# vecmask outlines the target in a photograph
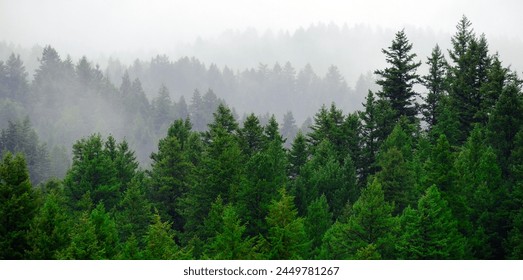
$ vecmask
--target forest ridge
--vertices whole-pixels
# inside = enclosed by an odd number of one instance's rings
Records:
[[[93,67],[84,56],[76,65],[69,59],[62,60],[52,47],[45,48],[33,81],[29,83],[21,58],[14,54],[5,62],[0,62],[0,234],[0,259],[523,259],[523,100],[520,80],[516,73],[503,65],[497,54],[490,54],[485,36],[475,34],[465,15],[458,23],[448,55],[436,45],[425,63],[430,71],[422,77],[417,72],[422,63],[413,51],[405,30],[398,31],[389,46],[382,50],[388,67],[376,70],[378,90],[369,90],[361,111],[346,113],[334,102],[322,108],[299,130],[291,113],[286,113],[281,126],[274,116],[245,115],[240,122],[236,112],[210,89],[203,95],[196,90],[188,106],[183,98],[172,103],[168,87],[163,86],[150,104],[139,79],[131,80],[126,72],[118,89],[98,67]],[[279,73],[288,73],[288,86],[306,85],[280,100],[283,105],[298,97],[314,103],[323,99],[314,97],[319,87],[341,102],[347,99],[341,77],[334,66],[324,79],[315,79],[311,72],[303,69],[300,83],[290,64],[280,68]],[[150,146],[152,142],[158,148],[151,153],[138,156],[131,147]],[[150,157],[150,167],[140,167],[138,157]],[[82,136],[79,128],[105,133]],[[72,142],[72,160],[64,144]],[[417,85],[422,85],[426,92],[416,92]]]

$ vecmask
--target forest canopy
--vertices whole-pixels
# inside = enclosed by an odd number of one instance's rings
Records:
[[[490,50],[485,35],[477,35],[464,15],[457,25],[449,51],[435,45],[429,58],[417,57],[406,31],[401,29],[381,51],[387,67],[375,71],[377,88],[370,86],[361,110],[346,111],[352,92],[335,65],[321,78],[308,65],[298,71],[289,63],[235,73],[230,68],[205,67],[195,59],[183,58],[174,63],[164,56],[153,58],[143,77],[165,81],[154,96],[144,90],[141,79],[132,77],[140,65],[126,69],[116,86],[100,68],[85,57],[76,62],[62,57],[51,45],[44,48],[32,81],[19,55],[13,54],[0,64],[0,259],[523,259],[523,81]],[[228,100],[246,104],[242,111],[259,102],[274,102],[274,111],[262,116],[252,113],[239,116]],[[215,86],[204,90],[172,87],[173,82],[205,76]],[[312,115],[298,117],[306,122],[298,126],[292,110],[295,102],[305,104]],[[191,98],[171,99],[173,90],[186,92]],[[423,75],[419,70],[423,65],[429,70]]]

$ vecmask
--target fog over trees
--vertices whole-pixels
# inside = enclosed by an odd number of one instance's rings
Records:
[[[51,45],[24,48],[11,43],[0,43],[0,259],[522,259],[523,102],[520,55],[515,51],[523,45],[522,41],[503,38],[490,41],[465,15],[458,19],[452,34],[409,26],[394,31],[361,25],[316,24],[290,32],[228,31],[216,38],[198,39],[167,52],[133,57],[72,55]]]

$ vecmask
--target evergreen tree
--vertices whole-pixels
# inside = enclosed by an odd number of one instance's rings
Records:
[[[370,90],[366,98],[366,102],[367,103],[363,104],[365,111],[360,113],[360,117],[363,123],[361,130],[362,138],[362,147],[363,145],[361,161],[362,165],[362,170],[360,171],[362,180],[360,181],[366,182],[368,176],[374,173],[376,170],[375,162],[379,147],[378,129],[377,125],[378,113],[376,109],[376,101],[373,93]]]
[[[421,244],[421,254],[416,256],[426,259],[461,259],[464,255],[465,240],[458,231],[457,224],[447,203],[441,196],[436,186],[433,186],[428,189],[423,197],[419,199],[417,214],[419,217],[416,221],[415,218],[411,222],[417,223],[417,228],[411,228],[411,230],[418,230],[418,232],[408,232],[404,231],[404,233],[411,236],[413,244]]]
[[[298,132],[298,128],[295,121],[294,117],[291,111],[288,111],[283,117],[283,123],[281,128],[280,133],[285,141],[285,147],[290,148],[291,144],[294,140]]]
[[[89,212],[85,210],[81,215],[72,230],[71,235],[71,241],[68,247],[58,254],[59,259],[82,260],[99,260],[105,257],[105,253],[103,245],[100,245],[96,233],[96,229],[94,224],[90,217]]]
[[[187,193],[194,180],[192,171],[193,167],[186,149],[191,127],[189,121],[177,120],[171,126],[166,137],[160,140],[158,146],[158,152],[151,155],[152,162],[150,174],[151,182],[149,193],[152,202],[154,203],[160,214],[165,219],[172,220],[179,231],[183,224],[183,220],[178,210],[180,206],[178,200]]]
[[[23,153],[26,161],[29,174],[32,183],[35,185],[42,183],[49,178],[50,168],[50,164],[49,153],[45,144],[40,143],[39,139],[28,118],[26,118],[22,121],[18,121],[14,122],[8,121],[8,127],[0,131],[0,156],[2,156],[8,152],[15,153]]]
[[[206,135],[208,145],[207,146],[198,171],[198,180],[189,190],[182,203],[182,214],[185,218],[186,222],[184,227],[186,231],[194,233],[202,229],[201,221],[207,216],[210,209],[211,203],[220,195],[225,203],[232,202],[237,196],[243,170],[244,160],[238,141],[238,137],[232,131],[237,131],[238,125],[234,119],[230,110],[226,106],[221,106],[215,114],[216,118],[214,122],[209,125],[209,130]]]
[[[329,211],[329,206],[326,198],[324,194],[322,196],[315,200],[309,205],[307,209],[307,214],[304,223],[308,238],[311,242],[311,246],[312,252],[311,257],[315,257],[319,252],[323,237],[326,231],[331,227],[332,223],[332,215]]]
[[[213,259],[224,260],[251,259],[255,257],[255,254],[253,250],[254,239],[249,237],[244,237],[246,228],[246,226],[241,224],[240,219],[232,205],[228,205],[223,209],[221,230],[216,232],[215,236],[211,238],[210,243],[208,243],[205,254]]]
[[[272,115],[264,129],[264,133],[265,145],[269,145],[270,142],[276,141],[282,144],[286,141],[284,140],[280,134],[279,125],[277,121],[276,120],[274,115]]]
[[[90,219],[95,230],[95,234],[101,251],[101,258],[106,259],[112,259],[116,257],[119,243],[119,239],[115,221],[113,220],[105,210],[104,205],[100,203],[95,209],[93,209],[90,215]]]
[[[376,178],[382,185],[386,200],[395,205],[395,213],[401,213],[405,207],[414,202],[415,186],[415,177],[411,166],[412,156],[411,154],[413,149],[410,138],[398,124],[382,146],[379,156],[378,165],[381,170],[376,174]]]
[[[277,194],[277,186],[285,186],[287,181],[286,174],[286,156],[282,148],[281,142],[274,141],[269,144],[267,149],[252,156],[247,162],[245,170],[245,175],[241,183],[238,192],[238,213],[248,221],[247,228],[247,233],[254,235],[257,233],[265,233],[267,229],[264,218],[267,216],[269,203],[274,199]]]
[[[28,240],[31,248],[28,252],[28,257],[32,259],[48,260],[55,259],[59,257],[58,253],[66,248],[70,241],[70,233],[71,229],[67,212],[65,209],[67,209],[63,189],[52,189],[45,197],[43,203],[38,210],[31,225],[31,228],[28,234]]]
[[[380,184],[377,180],[373,180],[362,192],[358,200],[354,203],[347,223],[341,222],[335,223],[325,234],[320,257],[323,259],[352,259],[359,258],[369,245],[374,245],[376,248],[374,256],[389,258],[394,257],[394,245],[396,237],[397,225],[396,219],[392,217],[393,207],[384,200],[384,194]]]
[[[289,159],[289,174],[292,179],[294,179],[299,175],[301,167],[307,162],[309,156],[308,152],[308,148],[305,136],[303,134],[300,129],[297,134],[292,144],[291,150],[288,155]]]
[[[144,191],[140,186],[141,182],[137,180],[132,182],[129,188],[124,193],[122,198],[118,204],[118,210],[115,214],[115,217],[119,232],[120,240],[127,242],[129,238],[134,238],[138,243],[145,234],[152,218],[151,205],[150,201],[148,200]]]
[[[246,119],[243,124],[243,128],[240,129],[239,134],[240,141],[243,153],[247,156],[251,156],[262,149],[263,145],[263,128],[260,124],[259,120],[254,114],[250,114]]]
[[[416,69],[421,65],[421,62],[414,62],[415,54],[411,53],[412,45],[408,40],[404,30],[397,32],[391,46],[387,50],[383,49],[382,51],[386,56],[386,61],[391,65],[383,70],[378,70],[374,72],[382,78],[375,83],[383,87],[378,94],[381,98],[389,101],[394,112],[395,116],[392,122],[396,120],[401,116],[405,116],[413,123],[418,111],[415,99],[418,94],[413,91],[413,86],[418,83],[420,78],[416,73]]]
[[[12,53],[6,62],[5,67],[5,85],[7,93],[6,97],[19,102],[23,103],[28,101],[29,95],[29,85],[27,79],[27,73],[23,64],[22,60],[20,59],[20,55],[16,55]]]
[[[153,119],[154,127],[156,132],[166,131],[167,127],[167,124],[171,122],[174,118],[173,111],[173,102],[171,101],[169,91],[165,85],[162,85],[158,93],[158,96],[152,101]]]
[[[488,46],[484,35],[478,41],[472,29],[470,22],[464,15],[457,25],[457,32],[452,38],[453,49],[448,52],[454,64],[450,68],[450,95],[452,103],[458,118],[460,132],[459,139],[460,143],[465,141],[474,124],[481,121],[482,112],[481,111],[483,99],[480,89],[487,79],[487,70],[490,65],[490,58],[488,54]]]
[[[14,156],[9,152],[3,156],[2,162],[0,162],[0,222],[0,259],[23,259],[29,247],[28,232],[37,207],[34,193],[29,178],[29,176],[24,157],[20,154]]]
[[[441,96],[444,95],[447,89],[447,84],[446,75],[447,63],[438,45],[437,45],[432,51],[431,56],[426,59],[428,59],[427,64],[429,67],[429,74],[423,77],[423,83],[428,90],[428,92],[424,100],[425,104],[421,105],[422,112],[424,116],[423,120],[428,123],[428,131],[438,122],[438,107],[440,103]]]
[[[87,138],[84,138],[76,142],[73,146],[73,163],[64,180],[65,189],[66,193],[74,207],[79,207],[78,203],[87,193],[92,199],[94,204],[98,204],[99,202],[103,202],[107,209],[112,209],[117,203],[119,196],[120,184],[117,179],[116,169],[111,159],[109,149],[104,149],[104,142],[100,135],[93,135]]]
[[[523,105],[521,97],[521,92],[519,86],[513,82],[503,88],[501,94],[494,107],[487,126],[489,142],[496,151],[504,174],[508,173],[508,163],[511,152],[514,148],[514,144],[515,136],[522,126],[523,122]]]
[[[168,222],[162,222],[160,216],[156,213],[153,218],[145,237],[145,248],[143,255],[144,259],[155,260],[169,260],[178,259],[182,258],[182,252],[179,248],[175,241],[175,234],[172,229],[172,225]]]
[[[269,227],[267,242],[268,259],[302,259],[307,257],[310,242],[308,241],[304,226],[304,219],[297,216],[297,210],[295,209],[292,196],[287,195],[285,189],[281,188],[280,193],[280,200],[273,200],[269,207],[269,213],[266,219]]]

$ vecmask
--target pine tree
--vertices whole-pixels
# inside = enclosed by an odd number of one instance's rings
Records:
[[[171,101],[169,91],[165,85],[161,85],[158,95],[152,102],[153,119],[154,127],[156,132],[161,132],[167,130],[167,124],[171,122],[174,118],[173,109],[173,102]]]
[[[78,207],[77,203],[88,193],[95,205],[103,201],[107,209],[112,209],[116,204],[119,198],[120,184],[117,179],[116,169],[110,157],[110,152],[104,152],[104,142],[100,135],[93,135],[87,138],[84,138],[76,142],[73,146],[73,163],[64,180],[65,189],[66,193],[74,207]]]
[[[118,204],[118,210],[115,215],[117,226],[121,241],[127,242],[133,236],[138,243],[145,234],[152,218],[152,206],[141,186],[141,181],[136,180],[132,182],[129,188],[124,193],[122,198]]]
[[[96,208],[92,210],[90,215],[90,219],[95,230],[95,234],[100,248],[103,253],[101,253],[101,258],[106,259],[112,259],[116,257],[119,243],[119,239],[115,221],[113,220],[105,210],[104,204],[99,203]]]
[[[347,223],[341,222],[335,223],[325,234],[320,256],[323,259],[353,259],[361,257],[362,251],[370,245],[376,246],[376,254],[372,255],[387,258],[393,258],[395,249],[394,246],[397,227],[397,222],[392,216],[393,207],[384,200],[384,194],[380,184],[377,180],[373,180],[362,192],[360,197],[354,204]]]
[[[227,205],[223,210],[221,214],[222,224],[219,231],[217,231],[215,236],[210,239],[210,243],[206,247],[205,255],[213,259],[222,260],[252,259],[256,256],[253,249],[255,238],[245,237],[246,226],[241,224],[240,219],[232,205]]]
[[[286,190],[282,188],[279,192],[281,196],[279,200],[273,200],[269,207],[269,213],[266,219],[269,227],[267,242],[268,259],[282,259],[286,260],[293,259],[302,259],[307,258],[308,250],[310,245],[305,231],[303,218],[299,218],[293,202],[293,197],[286,194]]]
[[[332,215],[329,211],[329,206],[326,198],[324,194],[321,197],[315,200],[309,205],[307,209],[307,214],[304,223],[308,238],[311,242],[312,253],[311,257],[315,257],[319,252],[323,237],[326,231],[331,227],[332,223]]]
[[[28,101],[29,95],[29,85],[27,79],[27,73],[23,64],[23,62],[20,58],[20,55],[16,55],[12,53],[6,62],[5,77],[5,85],[7,93],[7,97],[11,98],[13,100],[23,103]]]
[[[428,59],[427,64],[429,67],[429,74],[423,77],[423,83],[428,90],[428,92],[424,100],[425,104],[421,105],[422,112],[424,116],[424,121],[428,123],[428,131],[438,122],[438,109],[440,102],[441,96],[444,95],[447,89],[447,84],[446,75],[447,63],[438,45],[437,45],[432,51],[431,56],[426,59]]]
[[[162,222],[160,216],[156,213],[153,218],[152,222],[148,229],[147,233],[145,237],[145,249],[143,253],[143,258],[151,260],[169,260],[178,259],[182,258],[182,252],[179,248],[174,239],[175,235],[172,229],[171,223],[167,222]]]
[[[378,165],[381,170],[376,174],[376,178],[382,185],[386,200],[395,205],[395,213],[401,213],[405,207],[414,203],[415,185],[415,177],[411,166],[412,158],[412,146],[410,137],[404,131],[399,124],[398,124],[382,146],[378,160]]]
[[[375,162],[379,147],[379,143],[377,121],[378,119],[376,107],[376,101],[373,93],[369,91],[364,105],[365,111],[360,113],[360,117],[363,123],[361,130],[362,138],[362,155],[361,160],[362,166],[362,170],[360,171],[362,180],[360,181],[366,182],[368,176],[373,174],[376,170]]]
[[[307,162],[309,156],[307,143],[304,134],[299,130],[295,138],[288,156],[289,156],[289,174],[292,179],[296,179],[300,172],[301,167]]]
[[[194,233],[202,229],[201,221],[206,217],[209,212],[211,204],[220,195],[225,203],[232,202],[237,196],[245,161],[239,145],[237,135],[233,132],[237,131],[237,124],[231,112],[227,107],[222,106],[215,115],[217,119],[209,126],[210,130],[206,134],[207,142],[207,146],[198,169],[198,180],[190,187],[188,192],[181,203],[181,212],[186,221],[184,228],[188,232]]]
[[[270,143],[274,141],[276,141],[279,143],[283,144],[285,141],[280,134],[279,125],[277,121],[276,120],[274,115],[272,115],[269,119],[268,123],[267,124],[264,129],[264,135],[265,143],[266,147]]]
[[[189,121],[176,120],[170,127],[168,134],[165,138],[160,140],[158,146],[158,152],[151,155],[152,163],[150,174],[151,182],[149,193],[151,200],[155,205],[161,216],[174,222],[179,231],[183,224],[183,220],[179,211],[179,199],[187,193],[194,180],[192,171],[193,167],[186,150],[187,143],[191,127]]]
[[[437,188],[433,186],[428,189],[423,197],[421,197],[418,203],[418,210],[415,210],[410,207],[406,208],[401,217],[401,228],[403,233],[398,248],[401,258],[412,259],[460,259],[464,257],[464,249],[466,245],[466,241],[457,229],[457,223],[448,207],[446,201],[441,197]]]
[[[291,111],[288,111],[283,117],[283,123],[281,128],[280,133],[285,141],[285,147],[289,149],[294,140],[298,132],[298,128],[295,121],[294,117]]]
[[[31,228],[28,234],[28,240],[31,248],[28,252],[28,258],[32,259],[49,260],[58,258],[58,253],[66,248],[70,241],[70,233],[71,229],[67,212],[65,211],[66,207],[65,197],[62,189],[53,189],[45,196],[43,204],[38,210],[31,224]]]
[[[262,149],[263,145],[263,128],[260,124],[259,120],[254,114],[250,114],[246,119],[243,124],[243,128],[240,129],[239,134],[240,142],[242,149],[243,153],[247,156],[251,156]]]
[[[487,126],[489,142],[496,151],[504,174],[508,174],[508,163],[511,152],[514,148],[514,144],[515,136],[522,126],[523,122],[523,105],[521,97],[521,92],[519,86],[513,82],[504,87],[494,107]]]
[[[282,148],[282,142],[274,141],[269,144],[266,150],[259,152],[250,158],[247,162],[245,170],[245,175],[240,185],[237,196],[238,206],[238,213],[248,221],[247,228],[247,232],[252,235],[259,233],[264,233],[268,230],[264,218],[267,216],[269,203],[274,199],[277,194],[277,186],[285,186],[287,181],[286,174],[286,156]]]
[[[394,112],[395,116],[393,122],[403,115],[413,122],[417,114],[417,105],[414,98],[419,94],[413,91],[413,86],[419,82],[419,77],[416,73],[416,69],[421,65],[421,62],[414,62],[415,54],[411,53],[412,45],[408,40],[404,30],[397,32],[391,46],[387,50],[383,49],[382,51],[386,56],[386,60],[391,66],[382,70],[378,70],[374,72],[382,78],[375,83],[383,87],[378,94],[381,98],[389,101]]]
[[[464,15],[457,25],[457,32],[452,38],[453,49],[448,52],[454,64],[450,68],[450,89],[449,93],[452,104],[458,117],[460,134],[458,140],[463,144],[475,123],[481,122],[482,114],[481,110],[483,99],[480,89],[487,80],[487,70],[490,66],[490,57],[488,54],[488,45],[484,36],[478,40],[471,27],[471,23]]]
[[[20,153],[15,156],[8,152],[0,163],[0,255],[0,259],[23,259],[26,255],[25,251],[29,249],[28,238],[27,234],[37,206],[34,193],[29,179],[29,175],[24,158]]]
[[[105,254],[104,247],[99,244],[95,226],[91,219],[88,211],[84,211],[79,218],[72,229],[71,236],[71,242],[67,248],[66,248],[58,254],[58,258],[62,259],[79,260],[99,260],[103,258]]]

